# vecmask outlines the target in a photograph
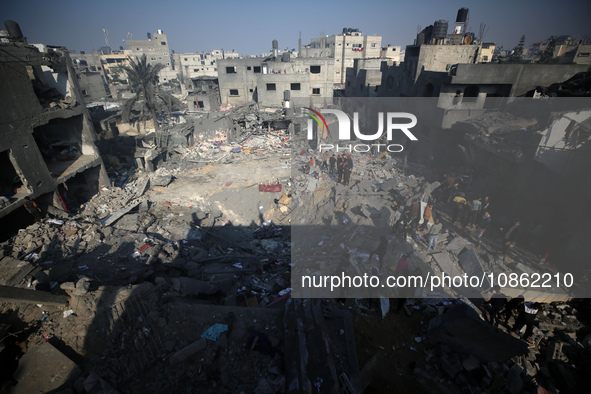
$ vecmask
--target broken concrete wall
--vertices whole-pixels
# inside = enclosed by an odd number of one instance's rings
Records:
[[[108,93],[105,88],[105,84],[102,78],[101,73],[95,72],[79,72],[80,82],[80,87],[81,87],[83,96],[86,101],[97,101],[108,97]]]
[[[69,178],[92,167],[100,168],[95,182],[103,186],[110,184],[94,142],[95,138],[94,129],[81,96],[80,90],[69,55],[60,49],[48,48],[48,52],[40,52],[35,48],[26,44],[21,43],[2,46],[7,54],[0,56],[0,66],[3,101],[4,105],[0,120],[0,152],[7,152],[4,162],[11,163],[23,187],[10,192],[9,205],[0,210],[0,218],[22,206],[25,196],[29,195],[34,199],[43,195],[48,195]],[[70,162],[56,163],[53,159],[55,154],[47,155],[47,150],[54,143],[70,146],[79,151]],[[53,136],[61,136],[62,140],[44,141],[40,130],[49,127],[55,131]],[[52,71],[49,80],[59,81],[58,87],[66,94],[50,86],[47,75],[40,74],[40,67],[45,67]]]

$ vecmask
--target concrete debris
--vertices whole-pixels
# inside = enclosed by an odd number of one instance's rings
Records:
[[[350,292],[305,298],[296,297],[300,288],[291,283],[292,271],[303,267],[292,256],[306,256],[306,273],[322,273],[327,268],[356,275],[367,273],[394,274],[400,264],[418,275],[475,275],[502,270],[513,261],[502,260],[489,249],[476,249],[474,233],[451,226],[441,196],[440,180],[426,166],[395,155],[356,155],[348,186],[322,165],[322,156],[309,149],[308,141],[294,134],[292,124],[280,111],[266,112],[251,104],[215,114],[194,116],[163,131],[133,138],[124,136],[98,141],[112,183],[70,213],[54,206],[47,210],[49,217],[23,229],[0,248],[1,297],[7,303],[4,312],[38,330],[21,341],[31,348],[20,360],[54,343],[80,355],[82,376],[64,380],[65,389],[80,392],[148,391],[153,392],[338,392],[422,390],[429,392],[519,392],[530,388],[572,390],[578,387],[575,363],[591,349],[591,337],[578,317],[588,306],[572,303],[566,293],[557,295],[558,304],[543,304],[530,346],[503,327],[495,328],[486,321],[488,311],[480,305],[492,287],[487,282],[467,299],[461,289],[412,289],[407,294],[399,288],[380,298],[362,294],[349,301]],[[436,202],[436,215],[445,222],[435,252],[427,251],[428,238],[416,222],[403,229],[401,217],[405,207],[418,206],[417,218],[421,219],[427,202]],[[538,269],[522,259],[513,264],[522,272]],[[501,290],[513,297],[527,292],[519,287]],[[513,323],[516,317],[507,314],[507,321]],[[304,242],[292,245],[292,237]]]
[[[207,342],[205,338],[200,338],[200,339],[187,346],[180,350],[170,357],[170,362],[169,360],[171,366],[175,366],[184,361],[188,358],[203,350],[207,347]]]
[[[20,358],[18,368],[14,376],[18,383],[12,390],[13,393],[45,393],[56,389],[63,385],[69,380],[75,380],[81,373],[80,367],[67,357],[49,342],[45,342],[40,345],[26,352],[22,358]]]
[[[459,305],[429,322],[429,338],[435,341],[440,341],[447,344],[459,352],[473,355],[483,361],[496,361],[505,360],[515,356],[521,355],[527,352],[527,345],[523,342],[516,339],[507,334],[494,329],[491,325],[483,321],[474,310],[466,305]]]

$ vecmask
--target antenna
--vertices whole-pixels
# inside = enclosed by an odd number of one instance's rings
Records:
[[[109,41],[108,32],[104,27],[102,30],[105,36],[105,42],[108,47],[111,47],[111,45]]]
[[[484,38],[486,35],[488,31],[488,28],[486,24],[485,23],[481,23],[480,25],[479,34],[479,40],[482,42],[484,42]]]

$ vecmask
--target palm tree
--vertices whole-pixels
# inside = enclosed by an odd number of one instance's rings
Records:
[[[181,108],[181,104],[179,100],[175,98],[170,94],[159,90],[158,81],[159,83],[158,73],[166,67],[162,63],[152,64],[148,63],[146,55],[144,53],[140,58],[135,61],[130,57],[130,66],[121,66],[126,71],[131,89],[136,93],[135,97],[129,99],[124,102],[122,109],[122,117],[125,122],[129,122],[132,109],[136,104],[140,104],[140,120],[146,120],[153,119],[157,128],[157,112],[164,110],[169,113],[171,112],[173,107]]]

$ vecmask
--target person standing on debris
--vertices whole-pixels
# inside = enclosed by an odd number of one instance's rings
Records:
[[[420,209],[420,204],[417,199],[413,199],[411,205],[410,217],[409,224],[410,224],[412,228],[416,228],[416,224],[418,223],[418,216]]]
[[[540,304],[536,302],[525,302],[515,323],[512,329],[513,332],[519,332],[525,324],[527,326],[526,330],[522,338],[526,340],[530,343],[533,342],[529,339],[532,334],[535,323],[535,319],[539,311]]]
[[[350,182],[350,178],[353,167],[353,161],[351,155],[346,155],[345,158],[343,172],[343,184],[348,186]]]
[[[423,217],[423,222],[421,226],[421,231],[426,231],[428,227],[428,224],[432,216],[432,211],[433,205],[434,204],[430,203],[426,206]]]
[[[450,186],[449,190],[449,194],[447,202],[450,203],[458,193],[459,184],[457,181],[452,185]]]
[[[408,258],[411,254],[403,254],[397,263],[397,265],[394,271],[394,275],[397,276],[402,274],[403,272],[408,270],[409,263]]]
[[[334,153],[331,153],[329,160],[330,168],[330,174],[332,175],[334,174],[337,160],[336,159],[334,156]]]
[[[522,233],[522,230],[520,225],[520,221],[516,221],[512,227],[505,233],[503,247],[501,255],[506,255],[510,247],[515,245],[515,244],[519,239]],[[499,230],[503,231],[503,227]]]
[[[476,197],[472,202],[469,213],[468,225],[474,227],[479,214],[480,214],[482,206],[481,197]]]
[[[432,250],[436,250],[438,238],[438,236],[442,230],[443,226],[440,222],[439,218],[435,218],[435,222],[431,227],[427,233],[428,240],[428,244],[427,251]]]
[[[458,219],[463,208],[467,203],[466,199],[464,197],[463,193],[459,193],[456,197],[453,198],[452,205],[452,209],[451,224],[454,224],[457,219]]]
[[[507,302],[507,296],[501,292],[499,285],[495,285],[493,289],[494,290],[493,294],[490,299],[483,304],[488,304],[491,308],[489,312],[489,318],[490,322],[493,326],[498,327],[500,316],[501,311],[503,311]]]
[[[315,164],[315,160],[314,156],[312,156],[308,164],[309,164],[311,170],[313,171],[314,169]]]
[[[26,196],[24,206],[27,211],[32,215],[33,215],[35,222],[39,222],[41,219],[41,210],[33,200],[31,200],[29,196]]]
[[[490,211],[490,201],[488,196],[486,196],[482,199],[481,203],[482,203],[481,207],[481,211]]]
[[[516,311],[518,314],[518,309],[520,309],[524,301],[524,297],[523,295],[519,295],[518,297],[513,298],[505,304],[505,309],[504,307],[503,314],[505,315],[504,320],[505,324],[508,324],[510,319],[514,316]]]
[[[320,168],[323,171],[328,171],[328,153],[325,151],[322,155],[322,160]]]
[[[398,231],[402,236],[403,240],[406,240],[408,233],[409,224],[410,220],[410,210],[409,208],[405,208],[398,223]]]
[[[468,200],[466,198],[465,203],[461,208],[460,215],[460,221],[462,228],[462,230],[465,230],[470,216],[470,211],[472,203]]]
[[[337,167],[337,173],[338,177],[337,181],[338,183],[342,183],[343,179],[344,156],[344,153],[338,156],[337,157],[336,161]]]
[[[478,235],[477,238],[477,247],[480,247],[481,240],[484,233],[492,221],[490,214],[487,210],[484,214],[480,221],[480,224],[477,231]]]
[[[397,232],[397,225],[400,219],[403,212],[403,211],[402,207],[398,206],[398,205],[397,201],[393,201],[393,212],[390,217],[390,222],[389,222],[391,230],[392,235],[393,234]]]
[[[379,270],[381,271],[384,265],[384,258],[386,254],[388,245],[388,242],[386,236],[382,236],[380,239],[380,242],[378,246],[375,250],[370,253],[369,260],[371,261],[372,257],[376,255],[378,256],[379,264]]]

